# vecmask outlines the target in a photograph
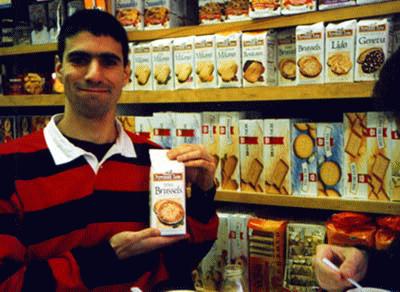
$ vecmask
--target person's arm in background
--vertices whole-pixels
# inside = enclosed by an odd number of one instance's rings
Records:
[[[347,281],[346,278],[351,278],[365,286],[389,289],[397,291],[400,287],[399,275],[398,270],[394,268],[400,259],[400,237],[398,237],[387,250],[380,251],[374,250],[364,250],[353,247],[344,247],[326,244],[318,245],[316,255],[313,260],[314,269],[318,281],[321,287],[327,290],[338,290],[351,287],[353,285]],[[341,271],[337,272],[323,263],[322,260],[325,256],[327,258],[338,266]]]

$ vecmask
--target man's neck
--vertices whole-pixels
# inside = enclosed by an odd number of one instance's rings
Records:
[[[72,116],[66,113],[57,125],[60,131],[65,135],[69,137],[98,144],[111,143],[115,141],[117,137],[118,133],[115,123],[115,118],[113,115],[109,115],[100,119],[88,119],[84,117]]]

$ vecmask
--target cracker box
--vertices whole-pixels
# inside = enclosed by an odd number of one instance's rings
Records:
[[[213,24],[220,23],[224,22],[225,18],[224,10],[225,4],[225,0],[200,0],[198,1],[199,7],[199,23],[202,24]]]
[[[320,10],[324,10],[338,8],[343,7],[352,6],[356,5],[356,0],[319,0],[318,5],[318,9]]]
[[[366,113],[358,112],[360,113],[345,113],[343,117],[344,143],[344,166],[343,173],[345,178],[344,185],[345,190],[344,191],[343,197],[349,199],[355,199],[368,200],[368,162],[367,147],[366,134],[367,120]]]
[[[265,119],[263,129],[264,132],[263,137],[263,154],[264,170],[261,181],[265,184],[265,192],[271,194],[281,194],[288,195],[292,194],[291,175],[290,168],[291,170],[291,147],[290,143],[291,137],[291,128],[289,119]]]
[[[391,132],[389,120],[387,116],[384,112],[367,112],[367,127],[366,131],[367,139],[368,178],[368,198],[371,200],[381,200],[386,201],[390,200],[390,187],[392,174],[391,162],[391,143],[390,134]]]
[[[185,167],[183,163],[175,160],[170,160],[167,156],[167,150],[159,149],[150,149],[149,152],[151,162],[150,179],[150,226],[159,229],[162,236],[182,235],[186,233],[185,186]]]
[[[174,113],[168,112],[159,112],[157,113],[153,113],[153,116],[151,120],[153,132],[152,137],[153,141],[154,141],[160,145],[165,148],[172,148],[175,142],[175,117]]]
[[[0,143],[6,143],[16,138],[16,125],[15,116],[0,116]]]
[[[317,156],[315,143],[317,127],[315,123],[307,123],[295,120],[291,120],[291,141],[292,149],[291,153],[292,161],[292,166],[291,170],[292,178],[292,185],[293,195],[308,196],[317,196]]]
[[[286,226],[287,222],[282,220],[272,220],[257,218],[250,218],[248,222],[249,252],[249,283],[250,291],[265,291],[278,292],[282,291],[283,280],[284,278],[285,254],[285,240]]]
[[[357,33],[356,52],[355,56],[356,60],[355,67],[355,81],[365,81],[376,80],[378,79],[380,70],[384,63],[390,55],[391,51],[391,42],[390,37],[392,26],[390,18],[384,18],[382,19],[371,19],[358,21],[357,26]]]
[[[195,79],[194,77],[195,73],[194,69],[195,65],[194,50],[194,39],[193,35],[188,37],[178,38],[174,39],[173,44],[174,64],[175,70],[174,79],[175,89],[195,89]]]
[[[151,42],[152,50],[152,59],[153,85],[153,90],[174,90],[174,77],[173,54],[173,48],[171,39],[159,39]]]
[[[239,21],[250,20],[249,13],[249,2],[246,0],[247,1],[229,0],[225,0],[225,22],[232,22]]]
[[[201,144],[201,128],[202,124],[201,119],[201,113],[176,113],[175,118],[175,129],[176,127],[175,135],[176,133],[175,145],[174,147],[178,146],[182,144]]]
[[[331,23],[327,25],[325,39],[325,63],[327,66],[325,70],[325,83],[340,82],[354,82],[354,54],[355,44],[356,20],[350,20],[336,24]]]
[[[242,36],[242,57],[243,87],[253,87],[271,85],[277,85],[276,58],[276,52],[277,48],[276,39],[276,33],[273,29],[268,31],[254,32],[245,32]]]
[[[247,288],[248,286],[248,234],[247,229],[248,221],[250,217],[246,214],[237,214],[231,214],[229,221],[229,237],[231,253],[231,258],[230,260],[231,264],[241,265],[243,269],[243,279],[246,283],[245,284]]]
[[[296,27],[296,62],[297,66],[296,68],[297,84],[307,84],[324,83],[324,60],[325,30],[323,22],[320,22],[312,25],[304,25]]]
[[[390,114],[389,118],[391,127],[391,146],[392,150],[391,171],[392,175],[391,182],[391,201],[400,201],[400,151],[395,151],[400,148],[400,134],[394,114]]]
[[[216,88],[218,79],[217,72],[216,54],[215,47],[215,35],[207,35],[203,36],[195,36],[194,40],[195,52],[195,84],[196,88]]]
[[[253,19],[262,18],[274,16],[279,16],[281,11],[281,0],[273,0],[275,1],[266,0],[262,1],[258,0],[249,0],[249,17]]]
[[[202,289],[205,289],[207,291],[220,291],[222,286],[223,278],[224,267],[230,263],[231,250],[229,242],[229,219],[231,215],[227,213],[217,212],[218,217],[219,221],[217,239],[214,244],[210,251],[202,260],[200,264],[201,270],[201,279]],[[196,288],[196,281],[195,286]]]
[[[239,127],[240,161],[240,187],[241,191],[260,192],[264,192],[262,181],[262,173],[264,168],[263,161],[263,120],[239,120]]]
[[[312,265],[312,259],[316,252],[316,246],[325,242],[326,229],[323,225],[316,224],[294,223],[288,223],[286,233],[286,262],[284,284],[283,286],[291,291],[307,292],[310,291],[318,291],[319,288],[318,283],[315,277]]]
[[[151,44],[147,42],[142,42],[132,46],[132,50],[133,52],[132,56],[133,88],[135,90],[153,90],[153,81],[154,77],[152,71],[153,67],[152,66],[152,61]]]
[[[144,0],[144,29],[147,30],[163,29],[181,26],[184,24],[184,5],[178,0]]]
[[[115,16],[121,24],[127,31],[136,30],[144,30],[144,1],[140,0],[116,0],[114,6],[115,4]]]
[[[315,0],[282,0],[281,5],[281,14],[286,15],[316,11],[317,7],[317,1]]]
[[[343,185],[344,177],[342,169],[343,165],[343,123],[317,123],[317,139],[316,139],[318,163],[318,196],[325,197],[331,197],[340,198],[342,195],[344,190]]]
[[[25,116],[19,115],[18,117],[17,115],[16,126],[16,133],[17,137],[21,137],[29,134],[32,133],[32,116]]]
[[[152,126],[152,117],[148,116],[136,116],[135,119],[135,134],[143,136],[148,139],[152,139],[152,135],[153,131]]]
[[[221,162],[221,184],[220,189],[240,191],[240,171],[239,160],[240,156],[239,141],[239,126],[240,112],[221,112],[219,116],[219,155]]]
[[[241,55],[241,32],[233,32],[235,33],[216,34],[216,45],[217,61],[218,83],[218,87],[222,88],[227,87],[241,87],[242,85]]]
[[[277,58],[278,78],[278,82],[279,86],[291,86],[296,84],[296,39],[295,28],[289,28],[278,31],[277,38]]]
[[[216,168],[215,177],[217,188],[221,185],[221,166],[219,154],[219,112],[202,112],[202,143],[207,150],[209,154],[213,156],[217,164]]]

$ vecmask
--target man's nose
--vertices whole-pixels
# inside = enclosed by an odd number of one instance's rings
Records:
[[[93,58],[89,64],[87,68],[86,77],[85,75],[86,80],[97,81],[101,80],[101,79],[103,75],[102,66],[100,62],[95,58]]]

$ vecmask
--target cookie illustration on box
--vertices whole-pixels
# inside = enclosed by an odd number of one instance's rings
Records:
[[[149,80],[151,70],[149,66],[145,64],[141,64],[135,67],[135,76],[138,83],[140,86],[146,85]]]
[[[210,62],[204,61],[200,62],[198,62],[197,65],[196,73],[201,81],[202,82],[209,82],[213,81],[214,77],[213,75],[214,69],[214,64]]]
[[[169,225],[173,225],[177,226],[183,223],[183,219],[185,215],[185,213],[184,208],[183,208],[181,203],[174,200],[168,199],[162,199],[156,202],[155,202],[153,210],[155,213],[159,221],[163,224]]]
[[[257,81],[261,81],[262,83],[263,79],[262,74],[264,73],[265,69],[262,63],[258,61],[252,60],[247,60],[243,67],[243,76],[247,81],[251,83],[255,83]]]
[[[353,65],[353,64],[348,54],[344,53],[336,53],[331,55],[328,59],[327,66],[328,64],[329,68],[334,74],[339,75],[343,75],[348,74]]]
[[[225,60],[220,62],[218,69],[218,73],[222,80],[222,81],[226,82],[237,81],[238,79],[237,80],[238,64],[233,60]]]
[[[385,56],[383,51],[382,48],[369,48],[364,51],[359,55],[357,59],[357,63],[361,64],[361,68],[363,72],[368,74],[373,73],[379,70],[382,66],[385,60]]]
[[[291,80],[295,80],[296,76],[296,63],[294,59],[282,59],[279,64],[279,71],[281,75],[283,78]]]
[[[298,66],[301,74],[306,77],[311,78],[317,77],[321,72],[322,68],[321,62],[319,60],[316,56],[304,56],[299,59],[297,63]]]
[[[317,196],[317,170],[316,147],[315,139],[316,137],[316,123],[310,123],[297,120],[292,120],[291,134],[292,152],[292,166],[291,170],[292,178],[292,184],[293,194],[296,195]]]

